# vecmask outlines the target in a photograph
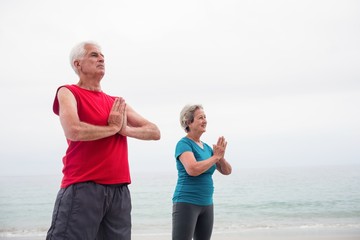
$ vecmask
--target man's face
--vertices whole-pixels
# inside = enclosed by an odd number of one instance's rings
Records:
[[[105,69],[104,56],[101,52],[96,46],[92,45],[86,45],[85,47],[86,53],[84,57],[76,63],[76,65],[80,74],[80,75],[93,76],[98,76],[103,77],[105,73]]]

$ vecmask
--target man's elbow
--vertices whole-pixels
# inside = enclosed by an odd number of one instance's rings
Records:
[[[154,139],[152,140],[160,140],[161,139],[161,135],[160,131],[157,131],[154,135]]]
[[[79,128],[75,127],[72,127],[72,128],[66,131],[64,131],[65,133],[65,137],[69,140],[74,141],[78,141],[82,140],[80,138],[80,132]]]
[[[154,123],[153,125],[153,129],[152,140],[160,140],[161,136],[161,134],[159,129]]]

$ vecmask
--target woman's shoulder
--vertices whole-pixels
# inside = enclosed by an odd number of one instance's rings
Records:
[[[192,142],[186,137],[182,137],[177,143],[177,145],[189,144]]]

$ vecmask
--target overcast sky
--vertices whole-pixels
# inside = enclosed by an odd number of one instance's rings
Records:
[[[235,170],[251,167],[265,167],[319,165],[360,164],[360,1],[334,0],[268,1],[210,0],[118,0],[98,1],[0,0],[0,70],[1,90],[0,100],[1,114],[0,175],[29,174],[60,174],[62,166],[61,159],[66,149],[66,142],[58,118],[52,111],[52,104],[58,85],[77,83],[77,77],[70,66],[68,56],[72,47],[80,41],[93,40],[102,45],[106,66],[106,74],[102,81],[103,90],[112,95],[121,96],[139,113],[159,126],[162,134],[161,140],[155,142],[129,139],[129,155],[132,172],[153,171],[175,171],[174,148],[178,140],[185,135],[179,124],[179,113],[184,105],[190,103],[201,103],[204,107],[208,120],[207,132],[201,137],[203,141],[213,145],[222,134],[228,141],[226,157]]]

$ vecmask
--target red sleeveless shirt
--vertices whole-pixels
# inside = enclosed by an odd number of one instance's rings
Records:
[[[63,158],[63,177],[61,187],[64,188],[72,184],[80,182],[92,181],[101,184],[110,184],[131,183],[130,173],[128,159],[127,138],[119,134],[116,134],[109,137],[92,141],[72,141],[67,138],[68,146],[65,156]],[[78,114],[80,121],[95,125],[106,126],[109,114],[115,98],[102,92],[91,91],[81,88],[76,85],[64,85],[74,94],[77,104]],[[58,103],[57,92],[53,105],[53,110],[55,114],[59,115],[59,101]],[[60,86],[57,91],[61,88]]]

